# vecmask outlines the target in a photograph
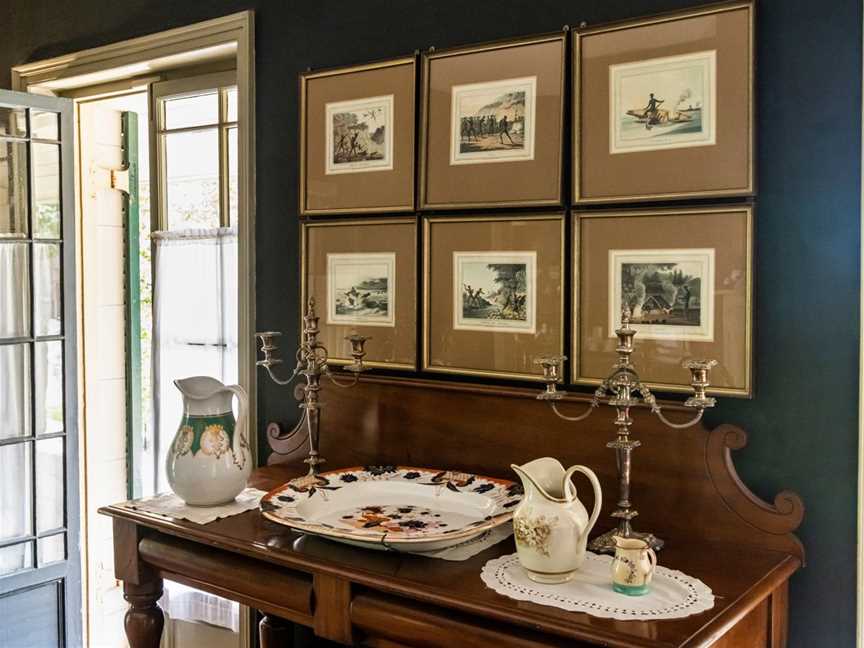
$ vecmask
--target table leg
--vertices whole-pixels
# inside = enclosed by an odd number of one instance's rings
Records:
[[[271,615],[264,615],[259,623],[259,636],[261,648],[292,648],[293,644],[293,624],[279,617]]]
[[[164,622],[163,613],[157,603],[163,592],[163,582],[161,578],[155,578],[139,585],[124,582],[124,599],[131,604],[125,616],[125,632],[131,648],[159,648]]]

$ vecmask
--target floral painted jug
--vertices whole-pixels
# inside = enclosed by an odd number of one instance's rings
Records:
[[[648,593],[650,584],[657,564],[656,554],[646,541],[641,538],[614,536],[616,551],[611,567],[612,573],[613,588],[615,592],[632,596],[640,596]]]
[[[212,377],[199,376],[175,380],[174,383],[183,396],[184,412],[180,425],[166,458],[166,475],[172,490],[190,506],[213,506],[231,502],[245,487],[252,468],[252,461],[247,437],[248,399],[246,392],[238,385],[227,386]],[[232,397],[236,395],[239,402],[238,416],[236,421],[232,409]]]
[[[525,493],[521,503],[514,513],[514,534],[519,560],[529,578],[540,583],[556,584],[569,581],[584,562],[588,536],[598,517],[602,504],[601,488],[594,472],[579,464],[565,470],[558,460],[547,457],[534,460],[521,466],[510,465],[522,480]],[[594,489],[594,507],[590,519],[585,508],[579,500],[571,476],[577,472],[584,473]]]

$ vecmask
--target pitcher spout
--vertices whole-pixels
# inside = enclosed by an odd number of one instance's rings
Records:
[[[534,488],[541,497],[554,502],[569,502],[573,498],[570,489],[566,487],[564,467],[558,460],[550,457],[544,457],[529,462],[520,466],[511,463],[511,467],[521,479],[526,495]]]
[[[174,380],[174,384],[184,397],[195,400],[201,400],[210,398],[221,391],[225,390],[226,386],[218,380],[209,376],[193,376]]]

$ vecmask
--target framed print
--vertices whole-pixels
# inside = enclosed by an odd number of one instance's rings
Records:
[[[412,218],[305,222],[302,226],[302,304],[312,295],[318,304],[320,339],[327,348],[333,364],[346,364],[351,361],[350,344],[343,338],[356,332],[371,337],[366,346],[368,364],[373,367],[415,370],[416,366],[417,278],[416,221]]]
[[[748,196],[755,192],[753,101],[753,5],[746,1],[581,30],[574,35],[573,204],[658,200],[697,197]]]
[[[421,209],[453,209],[479,207],[561,205],[561,187],[565,34],[551,35],[493,44],[430,52],[423,55],[423,83],[421,143]]]
[[[343,253],[327,254],[327,323],[369,326],[395,326],[395,253]]]
[[[574,311],[578,314],[573,323],[572,382],[595,385],[608,375],[616,358],[616,329],[621,326],[622,313],[626,312],[635,331],[633,361],[643,381],[655,388],[673,391],[690,391],[689,374],[681,365],[683,361],[696,358],[717,360],[718,364],[711,372],[711,392],[715,394],[752,397],[752,269],[753,223],[752,207],[731,205],[722,207],[573,213]]]
[[[393,169],[393,95],[325,104],[326,151],[325,170],[326,175],[342,173],[358,173],[366,171],[387,171]]]
[[[477,216],[429,217],[425,221],[423,356],[423,369],[427,371],[528,380],[542,380],[542,370],[534,361],[545,355],[561,355],[563,350],[563,328],[564,218],[562,214],[499,217]]]
[[[455,86],[451,90],[451,126],[450,165],[530,160],[534,158],[535,135],[534,118],[536,107],[536,76],[519,79],[508,79],[493,82]]]
[[[685,249],[609,250],[609,280],[611,288],[609,303],[609,337],[615,337],[614,331],[621,326],[623,312],[627,310],[631,326],[640,335],[640,339],[663,339],[714,342],[713,304],[714,300],[714,248]]]
[[[453,253],[454,330],[461,330],[536,333],[536,251],[520,252],[457,252]]]
[[[415,116],[416,58],[409,57],[378,63],[301,74],[300,209],[302,215],[413,211],[415,206]]]

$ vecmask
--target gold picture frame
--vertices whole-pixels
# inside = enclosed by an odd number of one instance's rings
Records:
[[[633,359],[641,377],[649,387],[672,392],[690,392],[689,376],[680,363],[689,358],[715,359],[719,364],[711,371],[711,394],[753,398],[753,206],[731,204],[726,206],[578,212],[572,214],[573,303],[571,380],[574,384],[597,385],[606,376],[616,357],[614,330],[621,320],[617,302],[627,302],[629,290],[632,327],[637,329]]]
[[[320,339],[330,353],[328,362],[335,365],[351,364],[351,345],[343,338],[356,332],[371,337],[366,346],[367,356],[363,363],[370,367],[413,371],[417,368],[417,223],[414,218],[395,217],[375,219],[308,221],[301,224],[301,303],[305,304],[310,296],[315,296],[319,318]],[[339,280],[350,282],[352,275],[363,280],[362,271],[377,278],[383,274],[387,281],[384,290],[368,281],[365,286],[354,280],[349,296]],[[352,312],[342,314],[337,306],[339,296],[366,300]],[[384,309],[375,295],[379,293],[386,296]]]
[[[416,178],[415,145],[417,56],[408,56],[374,63],[307,72],[300,75],[300,132],[299,205],[301,216],[414,212],[416,199]]]
[[[424,219],[423,314],[423,371],[518,380],[540,381],[543,377],[542,369],[533,361],[545,355],[561,355],[564,348],[565,215],[561,213],[504,216],[429,216]],[[501,272],[511,272],[515,276],[521,271],[523,287],[509,290],[507,296],[488,286],[502,284]],[[507,317],[498,316],[509,308]],[[492,269],[492,265],[501,265],[502,269]]]
[[[715,197],[750,196],[755,195],[754,44],[754,7],[751,1],[739,1],[594,27],[574,32],[572,118],[572,187],[573,205]],[[656,96],[648,91],[665,88],[672,95]],[[641,43],[635,53],[633,43]]]
[[[427,52],[422,55],[419,202],[420,210],[443,210],[476,208],[561,206],[563,202],[564,108],[566,69],[566,31],[551,34]],[[507,98],[508,109],[489,113],[488,105],[495,105],[496,99]],[[460,123],[469,125],[469,131],[453,127],[460,114]],[[533,49],[531,57],[523,55],[525,47]],[[482,106],[484,97],[493,102]]]

